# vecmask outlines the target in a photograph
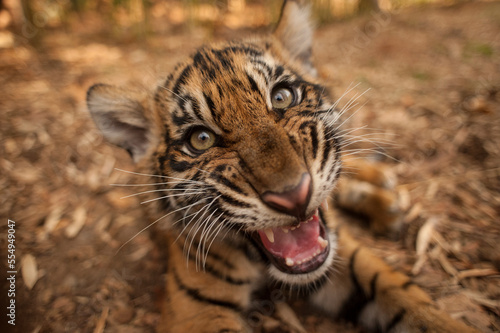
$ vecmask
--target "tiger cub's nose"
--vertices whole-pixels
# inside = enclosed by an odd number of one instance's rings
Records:
[[[280,193],[272,192],[270,191],[266,192],[262,195],[262,199],[267,205],[276,210],[283,213],[296,217],[300,220],[304,220],[306,217],[306,211],[311,196],[312,188],[311,176],[307,173],[304,173],[298,185],[291,189]]]

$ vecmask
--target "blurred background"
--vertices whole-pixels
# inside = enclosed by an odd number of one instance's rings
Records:
[[[0,276],[7,271],[8,220],[15,221],[16,327],[7,324],[5,313],[0,312],[0,332],[153,332],[158,319],[166,263],[161,242],[154,242],[148,230],[141,232],[150,222],[140,196],[127,197],[135,191],[114,185],[145,182],[121,170],[134,171],[134,166],[126,153],[105,143],[89,118],[85,102],[86,90],[97,81],[150,90],[201,44],[270,32],[278,17],[282,1],[244,0],[207,1],[75,0],[0,0],[0,259]],[[372,237],[362,223],[353,225],[353,232],[392,265],[412,276],[437,302],[440,307],[483,332],[500,332],[500,11],[500,1],[359,0],[313,0],[314,18],[318,26],[314,44],[314,61],[320,77],[335,100],[345,93],[339,106],[352,102],[345,128],[361,157],[384,163],[398,179],[402,228],[398,238]],[[310,332],[362,332],[348,325],[319,316],[309,309],[298,309],[299,315]],[[0,301],[6,303],[9,286],[2,278]]]
[[[84,29],[87,34],[97,31],[115,38],[129,39],[134,37],[142,38],[150,34],[164,33],[168,29],[201,25],[216,30],[225,27],[232,29],[251,28],[266,26],[277,19],[282,4],[281,0],[169,0],[165,1],[157,0],[2,0],[0,4],[0,29],[7,29],[27,39],[32,44],[55,29]],[[313,0],[312,4],[315,21],[321,25],[377,10],[391,12],[410,7],[421,7],[427,5],[450,5],[463,2],[463,0]],[[15,36],[4,30],[0,40],[0,47],[6,47],[13,44]]]

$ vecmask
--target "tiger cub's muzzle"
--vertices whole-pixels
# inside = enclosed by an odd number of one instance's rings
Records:
[[[307,213],[313,187],[312,180],[309,173],[304,173],[298,185],[286,191],[279,193],[267,191],[260,197],[270,207],[277,211],[297,218],[297,222],[293,225],[265,229],[257,231],[254,235],[257,241],[266,254],[271,263],[283,272],[291,274],[302,274],[311,272],[321,266],[328,256],[329,246],[326,227],[321,216],[319,208],[315,208],[312,213]]]

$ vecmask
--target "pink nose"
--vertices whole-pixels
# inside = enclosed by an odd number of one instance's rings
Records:
[[[312,188],[311,177],[308,173],[304,173],[298,185],[290,190],[281,193],[269,192],[265,192],[262,196],[262,200],[269,206],[278,211],[298,218],[302,220],[306,218],[306,211],[311,196]]]

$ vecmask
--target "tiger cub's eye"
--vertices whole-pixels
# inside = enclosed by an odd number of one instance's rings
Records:
[[[278,87],[273,90],[271,96],[271,100],[273,108],[278,109],[284,109],[289,107],[294,103],[295,97],[293,92],[291,89],[284,87]]]
[[[190,136],[189,141],[190,145],[195,151],[202,152],[212,147],[215,143],[216,137],[214,133],[207,129],[201,128],[193,131]]]

